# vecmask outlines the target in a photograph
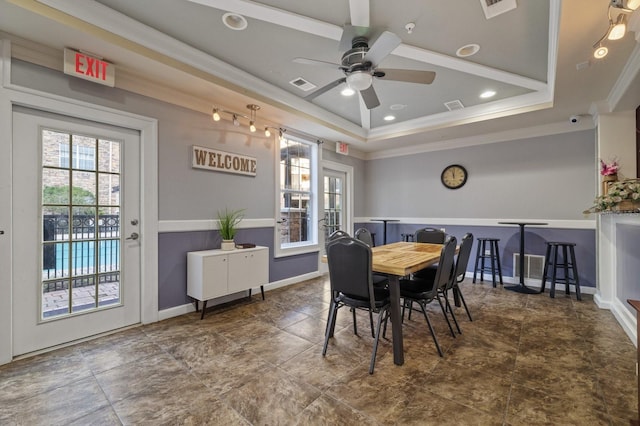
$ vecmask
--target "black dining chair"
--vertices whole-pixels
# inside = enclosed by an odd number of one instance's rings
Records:
[[[373,286],[372,271],[372,259],[371,248],[366,244],[354,238],[342,237],[329,242],[327,246],[327,256],[332,296],[322,355],[326,355],[329,339],[334,335],[337,313],[340,307],[347,306],[353,309],[354,334],[357,334],[355,309],[367,310],[371,313],[378,313],[378,319],[374,337],[374,344],[370,364],[369,373],[373,375],[382,322],[386,327],[391,305],[389,289]]]
[[[333,232],[332,232],[327,239],[326,243],[327,243],[338,238],[345,237],[350,237],[350,235],[346,232],[342,230],[337,230]]]
[[[366,244],[370,247],[373,247],[372,239],[371,234],[369,230],[365,228],[360,228],[355,232],[354,237],[360,241],[364,242]],[[387,275],[377,273],[373,272],[373,282],[374,286],[379,287],[384,287],[388,285],[388,279]]]
[[[416,231],[414,235],[414,241],[420,243],[443,244],[447,236],[445,232],[439,229],[429,227],[425,227]],[[437,269],[437,265],[433,265],[417,272],[413,275],[418,278],[429,279],[433,279]]]
[[[447,234],[442,230],[430,227],[426,227],[417,230],[414,234],[414,241],[422,243],[443,244],[446,238]]]
[[[452,280],[452,285],[454,300],[459,299],[464,307],[470,321],[473,321],[472,317],[469,310],[459,285],[465,278],[467,267],[469,261],[473,243],[473,234],[467,232],[462,238],[455,264],[455,271]],[[459,306],[457,302],[455,306]]]
[[[451,333],[454,338],[455,333],[451,325],[445,305],[448,301],[443,302],[441,296],[451,284],[456,246],[457,241],[455,237],[449,236],[445,241],[442,247],[437,270],[433,280],[416,278],[400,280],[400,294],[403,299],[403,307],[402,318],[404,318],[404,313],[406,308],[413,310],[413,301],[419,305],[424,316],[432,336],[438,352],[442,358],[443,354],[427,312],[427,304],[437,299]]]

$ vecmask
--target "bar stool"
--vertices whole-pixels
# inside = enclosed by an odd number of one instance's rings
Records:
[[[480,272],[480,281],[484,281],[484,273],[491,273],[493,286],[495,289],[496,285],[496,272],[498,273],[500,285],[503,285],[503,280],[502,276],[498,245],[499,239],[493,238],[477,238],[478,243],[475,266],[474,270],[473,283],[476,283],[476,276],[477,272]],[[485,258],[489,261],[490,265],[485,265]],[[487,250],[487,244],[488,246],[489,254],[486,254]]]
[[[577,244],[568,242],[547,242],[544,269],[541,286],[541,292],[544,292],[547,279],[549,278],[549,267],[552,267],[550,286],[550,297],[555,298],[555,287],[556,283],[565,283],[565,293],[570,296],[570,284],[574,284],[576,292],[577,300],[581,302],[581,295],[576,261],[574,248]],[[558,256],[560,250],[562,253],[562,261],[559,261]],[[560,269],[564,276],[558,277],[558,270]]]

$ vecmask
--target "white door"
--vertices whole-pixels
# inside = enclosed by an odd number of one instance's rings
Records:
[[[13,114],[12,163],[13,167],[12,240],[13,259],[12,263],[13,351],[14,356],[55,346],[140,322],[140,196],[139,192],[140,136],[137,131],[100,124],[14,106]]]
[[[324,162],[323,167],[323,213],[320,220],[319,233],[322,250],[323,255],[326,240],[335,230],[342,230],[352,235],[352,200],[351,167],[346,166],[336,163]],[[322,273],[329,271],[325,262],[319,262],[319,271]]]

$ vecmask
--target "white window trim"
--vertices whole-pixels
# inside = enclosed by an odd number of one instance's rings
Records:
[[[321,150],[319,146],[311,140],[300,137],[287,135],[286,138],[291,140],[310,144],[312,148],[311,181],[311,187],[312,191],[311,195],[312,215],[310,222],[313,225],[309,231],[311,235],[310,241],[303,243],[297,243],[290,247],[281,247],[279,231],[280,203],[281,190],[280,181],[280,157],[279,140],[277,135],[275,141],[274,157],[275,165],[275,208],[274,217],[277,219],[274,227],[274,257],[277,258],[309,253],[318,252],[320,248],[318,236],[319,199],[321,164]]]

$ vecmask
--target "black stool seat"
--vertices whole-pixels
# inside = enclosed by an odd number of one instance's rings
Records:
[[[550,279],[550,297],[555,298],[555,287],[556,283],[565,283],[565,293],[570,296],[570,283],[575,286],[577,300],[581,301],[581,295],[575,253],[575,243],[567,242],[547,242],[544,270],[541,286],[541,291],[544,292],[547,279]],[[553,268],[549,277],[549,268]],[[559,251],[561,254],[561,259],[559,259]],[[560,277],[558,272],[563,273]]]
[[[484,281],[484,273],[491,273],[493,286],[496,287],[496,272],[498,275],[500,284],[503,285],[503,280],[501,270],[500,258],[498,245],[499,239],[495,238],[478,238],[477,241],[478,242],[475,266],[474,270],[473,283],[475,283],[477,272],[480,272],[480,281]],[[485,261],[488,261],[489,265],[485,265]],[[489,254],[486,254],[488,247]]]

